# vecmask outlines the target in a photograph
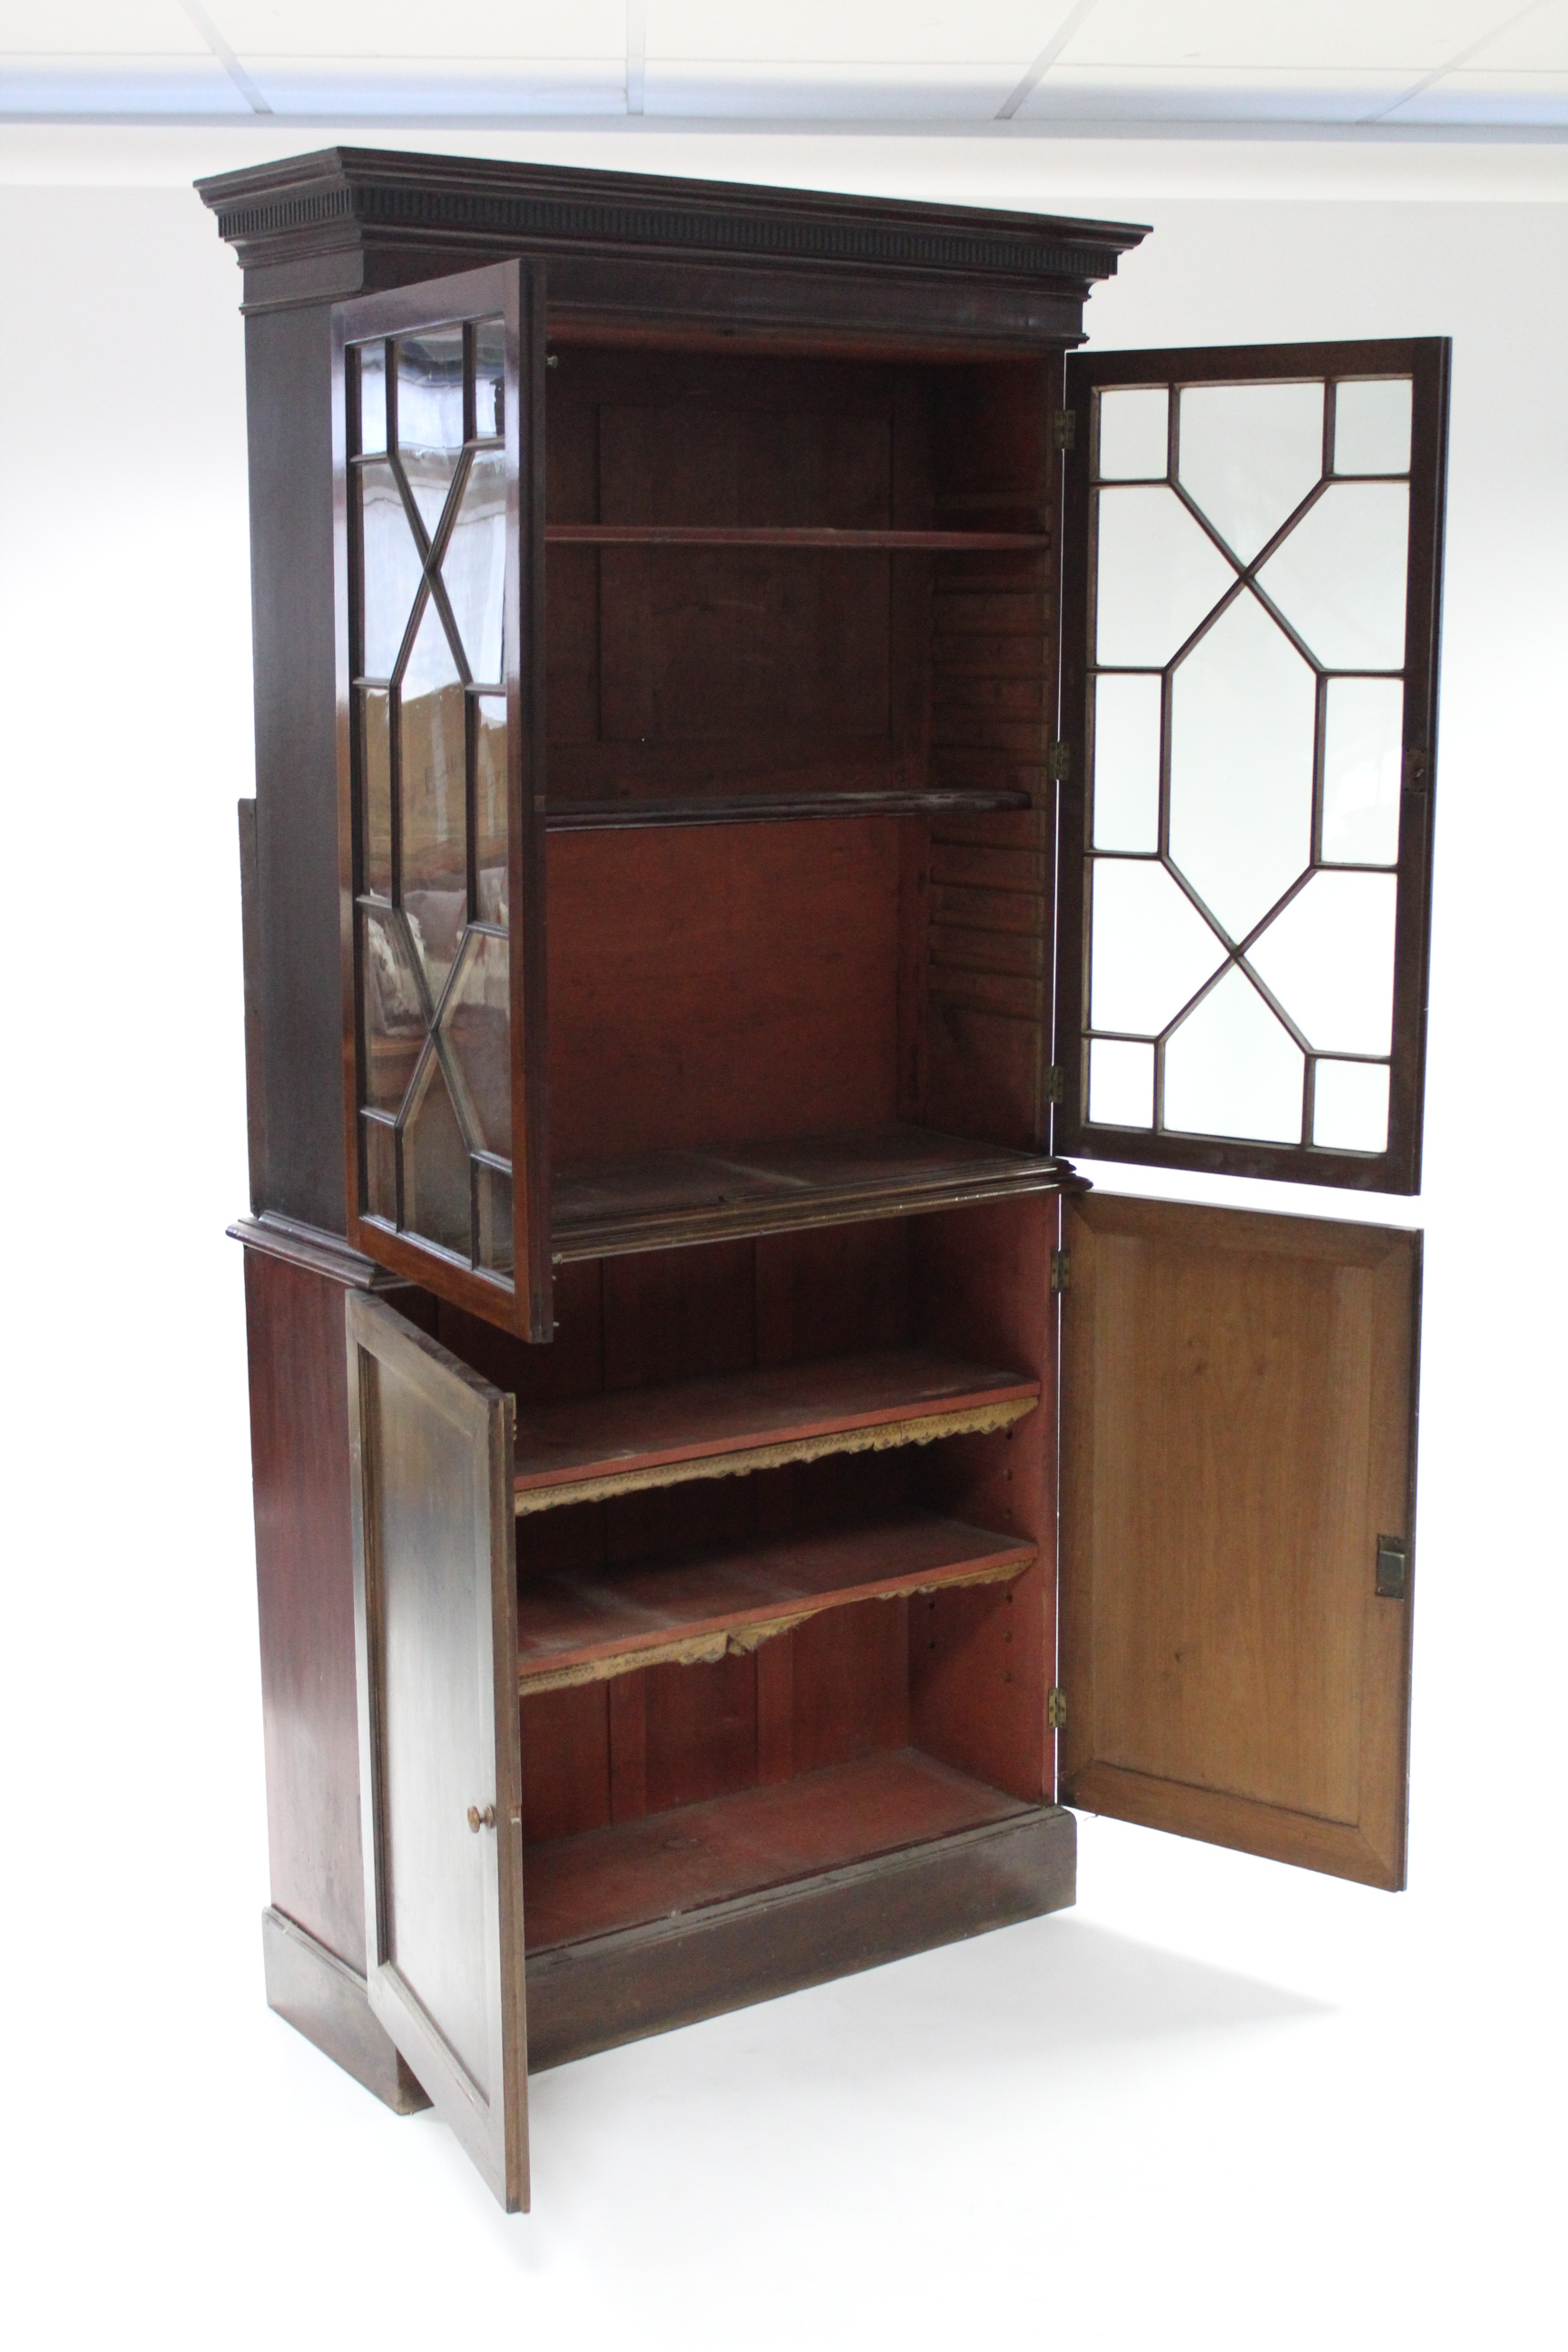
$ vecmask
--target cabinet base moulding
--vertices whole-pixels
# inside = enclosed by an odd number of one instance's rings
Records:
[[[274,1907],[261,1914],[266,1995],[270,2008],[396,2113],[410,2114],[429,2106],[429,2099],[371,2010],[365,1978]]]
[[[1005,1818],[787,1884],[530,1956],[526,1977],[530,2073],[539,2072],[589,2054],[1071,1906],[1076,1897],[1076,1822],[1069,1811],[1051,1805],[1024,1808]]]

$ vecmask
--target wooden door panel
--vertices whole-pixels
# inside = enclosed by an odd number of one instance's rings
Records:
[[[512,1403],[379,1301],[354,1294],[347,1304],[355,1543],[355,1601],[370,2006],[509,2211],[527,2203],[526,2084],[514,1525],[511,1504]]]
[[[1063,1665],[1068,1711],[1061,1763],[1068,1801],[1096,1811],[1393,1888],[1404,1883],[1410,1601],[1377,1593],[1379,1538],[1410,1540],[1419,1236],[1406,1232],[1089,1194],[1065,1206],[1070,1278],[1064,1307]]]

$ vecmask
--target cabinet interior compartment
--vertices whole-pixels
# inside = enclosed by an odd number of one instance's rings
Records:
[[[563,344],[547,370],[546,778],[550,1132],[556,1261],[946,1199],[979,1198],[1048,1179],[1047,1118],[1052,510],[1047,362],[924,363]]]
[[[1037,1391],[1050,1393],[1049,1260],[1056,1202],[1026,1194],[978,1207],[581,1263],[562,1270],[557,1341],[534,1349],[445,1304],[435,1309],[441,1339],[518,1397],[520,1686],[528,1950],[552,1950],[1013,1816],[1052,1795],[1047,1690],[1054,1651],[1054,1425]],[[616,1485],[602,1496],[533,1508],[526,1468],[540,1431],[625,1424],[679,1431],[683,1406],[696,1444],[710,1444],[721,1377],[731,1397],[731,1449],[637,1469],[675,1483]],[[761,1395],[773,1415],[766,1429],[805,1425],[805,1447],[855,1447],[745,1468],[748,1399]],[[779,1593],[766,1569],[828,1555],[839,1563],[826,1590]],[[530,1650],[540,1623],[557,1629],[575,1607],[595,1644]],[[907,1440],[888,1403],[912,1366],[921,1392]],[[688,1640],[678,1611],[696,1582],[701,1605]],[[649,1628],[673,1585],[677,1612]],[[843,1427],[854,1394],[865,1400],[858,1425]]]

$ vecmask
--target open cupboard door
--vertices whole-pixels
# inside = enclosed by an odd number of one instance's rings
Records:
[[[1415,1361],[1421,1237],[1405,1231],[1091,1194],[1064,1203],[1069,1286],[1063,1302],[1062,1671],[1068,1706],[1060,1763],[1065,1801],[1091,1811],[1393,1889],[1405,1883]]]
[[[514,1404],[371,1295],[350,1293],[347,1310],[355,1572],[356,1648],[370,2006],[508,2211],[528,2205],[521,1818],[512,1467]]]

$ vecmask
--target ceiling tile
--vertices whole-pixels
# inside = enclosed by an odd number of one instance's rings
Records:
[[[887,65],[898,69],[947,64],[968,68],[982,60],[1012,67],[1015,82],[1069,13],[1070,0],[649,0],[647,36],[647,59],[761,68]]]
[[[626,23],[626,0],[574,0],[565,8],[556,0],[441,0],[438,7],[425,0],[203,0],[206,12],[247,69],[268,58],[330,60],[335,72],[374,68],[379,60],[398,60],[418,65],[447,59],[477,62],[625,58]]]
[[[1098,0],[1087,19],[1063,47],[1062,64],[1123,67],[1170,66],[1192,71],[1224,68],[1244,71],[1378,68],[1417,75],[1430,70],[1516,15],[1521,0],[1305,0],[1292,5],[1259,5],[1259,0]]]

